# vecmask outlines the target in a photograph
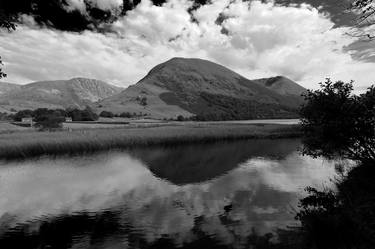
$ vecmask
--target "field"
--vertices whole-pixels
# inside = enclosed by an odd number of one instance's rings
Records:
[[[215,123],[211,124],[193,123],[187,123],[178,125],[171,124],[165,125],[156,124],[140,127],[132,126],[119,128],[85,129],[76,129],[51,132],[26,131],[0,134],[0,159],[20,159],[42,155],[75,154],[115,148],[128,148],[136,146],[149,146],[158,145],[169,146],[173,145],[198,142],[201,143],[227,140],[257,138],[268,138],[291,137],[300,136],[299,125],[261,124],[235,124]]]
[[[30,128],[24,127],[19,126],[11,124],[7,122],[0,122],[0,134],[3,133],[8,133],[21,131],[25,131],[30,130]]]

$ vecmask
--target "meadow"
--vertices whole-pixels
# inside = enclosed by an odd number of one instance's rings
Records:
[[[183,125],[171,125],[165,126],[161,125],[141,127],[114,128],[66,130],[50,132],[46,131],[29,131],[6,133],[0,134],[0,159],[22,159],[44,155],[77,154],[119,148],[131,148],[137,146],[170,146],[189,143],[205,143],[226,140],[244,139],[265,138],[275,138],[296,137],[302,135],[298,125],[262,124],[196,124],[192,123]]]

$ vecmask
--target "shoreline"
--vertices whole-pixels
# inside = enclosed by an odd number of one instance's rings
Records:
[[[247,139],[260,139],[267,138],[271,139],[284,138],[293,138],[302,136],[299,125],[275,124],[219,124],[201,126],[192,124],[175,126],[167,126],[120,128],[110,128],[88,129],[69,131],[41,132],[36,131],[24,132],[15,132],[7,134],[0,134],[0,162],[3,160],[21,160],[41,156],[76,155],[114,149],[129,149],[137,147],[162,146],[175,146],[184,144],[203,143],[211,143],[221,141],[225,141]]]

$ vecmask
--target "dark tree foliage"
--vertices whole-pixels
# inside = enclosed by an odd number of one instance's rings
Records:
[[[140,105],[145,106],[143,107],[147,106],[148,102],[147,104],[147,97],[143,97],[139,99],[139,101]]]
[[[3,78],[4,78],[8,75],[2,71],[2,68],[0,68],[0,79]],[[0,56],[0,66],[4,65],[3,64]]]
[[[352,83],[334,82],[328,79],[321,85],[321,89],[314,91],[308,91],[305,97],[306,103],[301,110],[302,123],[304,134],[304,152],[309,155],[333,158],[338,157],[355,160],[359,163],[346,174],[342,173],[342,178],[336,184],[336,191],[327,190],[319,191],[312,187],[307,188],[309,195],[300,201],[300,210],[295,218],[301,221],[303,240],[307,248],[323,249],[328,248],[332,249],[351,248],[364,249],[375,248],[375,183],[373,179],[375,171],[375,87],[368,88],[367,92],[358,96],[352,94],[353,87]]]
[[[101,117],[113,118],[115,116],[112,112],[108,111],[103,111],[98,115]]]
[[[206,93],[205,91],[199,95],[205,102],[205,106],[198,109],[204,109],[204,111],[200,111],[197,115],[193,117],[193,120],[204,121],[227,120],[246,120],[251,119],[274,118],[298,118],[298,110],[288,107],[283,106],[276,104],[259,103],[255,101],[243,100],[236,98],[223,95]]]
[[[19,111],[13,115],[13,119],[18,122],[22,120],[22,118],[33,117],[33,111],[28,109],[24,110]]]
[[[6,13],[0,8],[0,32],[3,28],[10,32],[11,31],[16,29],[15,18],[13,15],[10,15]],[[1,67],[0,66],[0,75],[0,79],[3,78],[7,76],[7,74],[3,72]],[[0,65],[1,66],[3,65],[2,60],[0,55]],[[1,7],[1,3],[0,6]]]
[[[374,24],[375,20],[373,18],[375,15],[375,4],[374,6],[375,1],[373,0],[354,0],[351,5],[351,8],[359,13],[359,24],[367,25],[371,25]]]
[[[0,112],[0,120],[2,121],[6,120],[9,121],[13,119],[13,115],[11,114],[9,114],[5,112]]]
[[[83,110],[82,110],[75,108],[76,109],[69,108],[66,110],[67,116],[71,117],[73,121],[94,121],[98,119],[98,115],[92,111],[93,110],[89,107],[87,107]]]
[[[359,37],[365,37],[371,40],[375,38],[375,34],[366,32],[361,28],[371,26],[375,23],[375,0],[351,0],[350,10],[357,14],[357,18],[356,23],[357,25],[360,29],[355,32],[354,36]]]
[[[363,162],[375,161],[375,88],[371,86],[365,94],[358,96],[352,94],[353,87],[352,83],[346,83],[339,81],[334,83],[328,78],[325,83],[321,83],[321,89],[314,91],[308,91],[305,97],[306,102],[302,107],[300,112],[304,134],[304,144],[303,153],[315,156],[323,156],[329,158],[342,157]]]
[[[184,121],[185,120],[184,116],[180,115],[178,115],[176,120],[179,121]]]
[[[301,237],[305,248],[324,249],[328,248],[333,249],[351,248],[362,249],[375,248],[375,201],[374,197],[375,191],[375,182],[373,179],[375,172],[375,168],[373,164],[362,164],[350,171],[347,176],[337,183],[337,191],[334,192],[330,190],[319,191],[312,187],[307,188],[309,195],[300,200],[299,211],[296,217],[301,223]]]
[[[119,116],[123,118],[131,118],[133,115],[129,112],[122,112]]]
[[[49,116],[52,114],[59,117],[70,117],[75,121],[94,121],[98,119],[98,115],[92,111],[92,109],[88,107],[87,106],[84,110],[76,109],[69,108],[65,110],[61,109],[54,109],[40,108],[33,110],[27,110],[29,109],[19,111],[13,115],[12,116],[14,121],[21,121],[23,117],[24,118],[29,117],[33,117],[35,121],[41,118],[41,117],[45,118],[45,116]]]
[[[61,115],[61,113],[60,112],[51,110],[49,112],[37,115],[34,119],[36,128],[37,127],[41,129],[39,130],[51,130],[55,129],[62,128],[62,124],[65,120],[65,117]]]

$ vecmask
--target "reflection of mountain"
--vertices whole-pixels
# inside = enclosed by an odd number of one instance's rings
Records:
[[[196,146],[184,146],[180,148],[162,149],[155,148],[131,153],[147,161],[149,165],[164,166],[153,162],[152,158],[168,167],[179,158],[189,167],[188,155],[199,155],[190,161],[203,167],[210,163],[210,167],[201,171],[209,181],[179,186],[155,177],[141,161],[133,159],[126,153],[105,153],[83,157],[50,159],[46,158],[34,161],[18,162],[0,167],[0,231],[0,248],[94,248],[98,249],[119,248],[215,248],[250,248],[265,239],[263,235],[295,222],[289,208],[295,205],[304,186],[320,186],[333,170],[319,160],[303,157],[291,149],[296,141],[280,140],[253,140],[254,145],[250,142],[242,142]],[[233,159],[233,164],[226,159],[224,168],[219,161],[212,158],[215,152],[222,160],[226,158]],[[173,160],[158,160],[174,153],[178,153]],[[198,176],[185,169],[190,178]],[[214,162],[218,164],[219,170],[215,171]],[[208,174],[208,169],[214,170],[213,174]],[[176,180],[183,178],[176,173]],[[235,168],[228,169],[238,162]]]
[[[240,164],[251,158],[260,157],[282,159],[297,149],[300,143],[297,139],[280,139],[276,142],[270,139],[250,140],[218,143],[213,146],[210,144],[191,145],[172,148],[146,149],[133,151],[132,155],[144,162],[153,173],[158,177],[164,179],[178,185],[193,183],[202,182],[215,178],[235,168]]]

